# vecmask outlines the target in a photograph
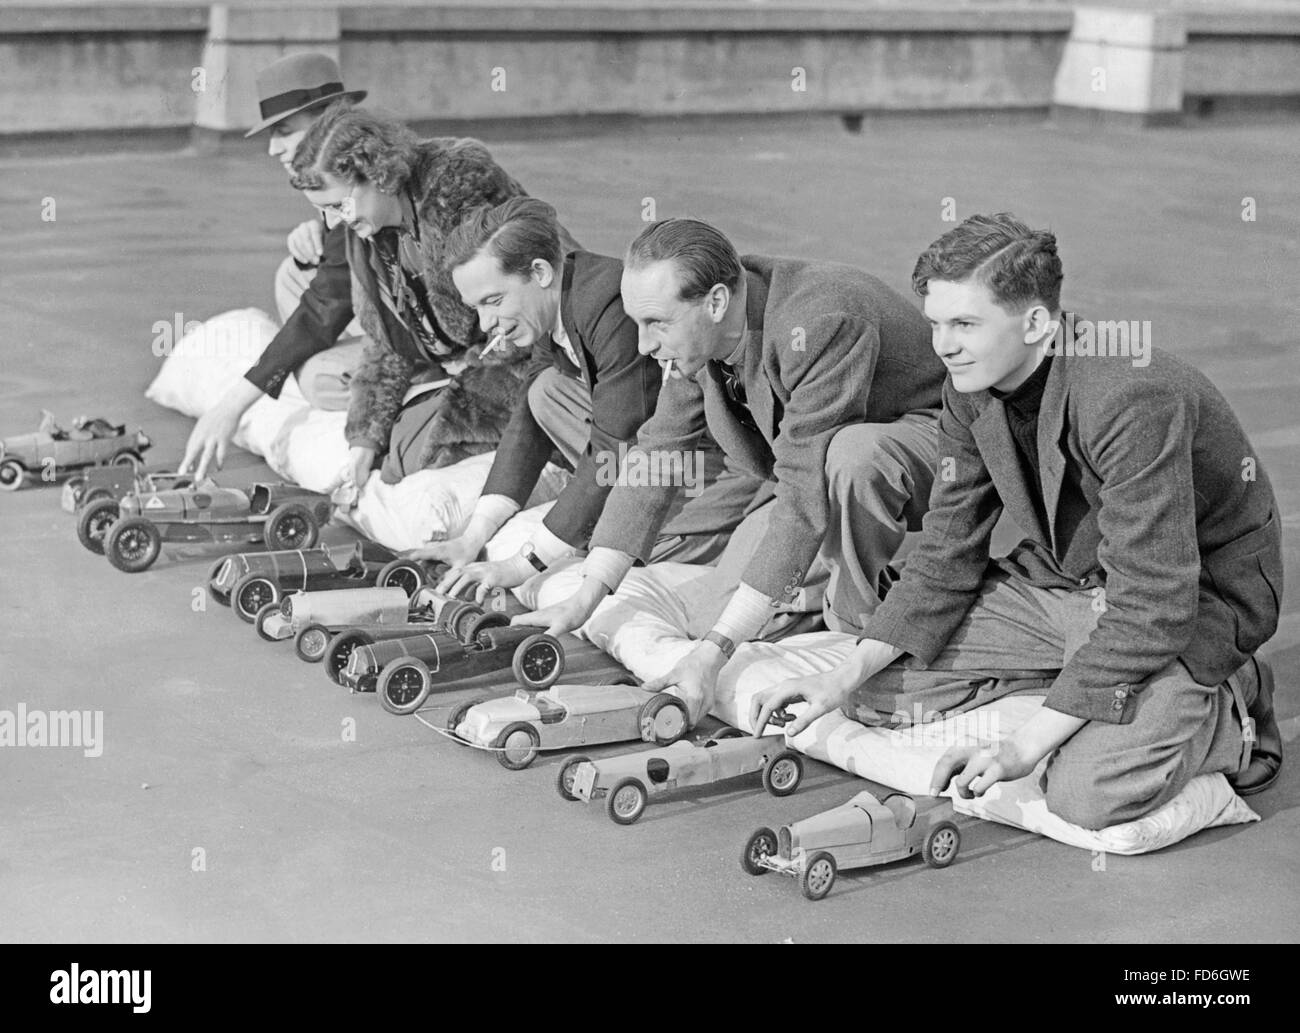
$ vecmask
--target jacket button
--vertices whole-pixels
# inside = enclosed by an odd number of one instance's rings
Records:
[[[1123,703],[1120,699],[1115,699],[1112,704],[1112,710],[1117,711],[1123,711]]]
[[[1125,698],[1127,694],[1126,690],[1123,688],[1118,688],[1114,690],[1114,695],[1117,699],[1121,700]]]
[[[1081,577],[1078,582],[1080,586],[1086,586],[1088,583],[1088,577]]]

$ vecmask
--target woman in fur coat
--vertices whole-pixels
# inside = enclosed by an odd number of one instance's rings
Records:
[[[321,116],[300,143],[293,162],[294,183],[317,208],[338,214],[348,225],[347,246],[356,314],[371,343],[352,381],[352,396],[345,431],[351,453],[341,480],[363,488],[377,455],[387,453],[382,478],[389,483],[426,466],[441,466],[495,447],[508,420],[523,370],[523,358],[514,348],[498,349],[484,360],[484,340],[474,310],[463,304],[443,264],[445,240],[466,213],[480,205],[496,205],[526,193],[477,140],[450,138],[419,139],[404,124],[352,105],[336,104]],[[425,382],[447,386],[403,404],[410,385]],[[578,246],[565,232],[566,251]]]

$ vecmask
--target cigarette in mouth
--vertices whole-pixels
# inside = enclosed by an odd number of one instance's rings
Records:
[[[505,339],[504,334],[498,333],[490,340],[480,357],[486,356],[496,349]]]
[[[669,360],[664,364],[663,371],[663,375],[661,384],[661,388],[667,384],[670,378],[673,368],[673,360]]]

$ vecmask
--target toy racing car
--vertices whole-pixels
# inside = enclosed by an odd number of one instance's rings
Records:
[[[676,742],[663,749],[638,752],[596,761],[584,756],[567,757],[557,776],[557,790],[566,800],[606,799],[607,814],[616,824],[629,825],[640,819],[651,796],[690,786],[705,785],[760,771],[763,787],[774,796],[786,796],[796,791],[803,775],[802,757],[787,747],[784,735],[751,737],[729,729],[722,735],[717,735],[700,743]]]
[[[94,468],[70,478],[65,484],[61,499],[63,509],[76,513],[78,541],[89,551],[103,555],[106,536],[120,516],[120,499],[131,493],[153,493],[166,490],[193,487],[193,478],[188,475],[162,472],[136,473],[131,466],[111,465]]]
[[[37,432],[0,438],[0,490],[15,491],[22,488],[28,475],[39,475],[51,467],[54,474],[82,467],[111,463],[137,467],[142,461],[142,452],[151,447],[151,440],[141,431],[128,435],[124,425],[116,425],[99,418],[78,417],[70,432],[58,426],[50,412],[44,410]]]
[[[540,751],[634,740],[666,744],[676,741],[689,730],[689,713],[683,700],[666,693],[650,693],[635,685],[561,685],[544,692],[521,690],[506,698],[469,702],[453,712],[447,726],[457,737],[471,744],[495,748],[498,761],[510,770],[520,770],[529,766]],[[530,686],[529,680],[519,676],[520,683]]]
[[[120,517],[104,539],[104,548],[112,565],[128,573],[144,571],[157,560],[163,542],[215,542],[235,540],[253,543],[263,541],[273,550],[306,549],[315,544],[321,526],[329,521],[333,508],[328,496],[283,483],[256,483],[250,491],[220,487],[209,479],[196,487],[127,494],[120,500]]]
[[[380,587],[402,587],[410,596],[421,590],[431,592],[450,568],[444,563],[433,563],[405,558],[397,558],[383,567],[376,578],[376,585]],[[511,616],[526,612],[528,608],[519,603],[508,589],[494,588],[489,591],[481,608],[488,611],[501,612]]]
[[[323,547],[302,550],[238,553],[223,558],[213,565],[208,582],[208,592],[212,599],[222,605],[230,606],[241,619],[252,624],[262,606],[278,601],[290,591],[314,591],[369,587],[373,584],[381,563],[366,560],[367,553],[388,552],[363,541],[358,541],[344,552]]]
[[[895,792],[881,799],[863,790],[846,803],[773,832],[769,827],[756,830],[747,842],[741,857],[742,868],[753,876],[772,871],[798,878],[805,898],[819,901],[832,889],[838,870],[878,865],[919,854],[932,868],[948,867],[956,858],[960,845],[960,832],[953,820],[952,800],[940,797],[914,797]]]

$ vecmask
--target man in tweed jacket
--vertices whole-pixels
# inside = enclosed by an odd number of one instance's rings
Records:
[[[761,725],[774,708],[799,697],[811,704],[788,729],[793,735],[836,706],[869,723],[923,721],[975,707],[1006,693],[1014,678],[1037,672],[1052,682],[1041,712],[994,747],[951,749],[935,769],[933,792],[941,792],[955,774],[959,793],[980,794],[995,782],[1023,777],[1050,755],[1044,778],[1049,810],[1093,830],[1140,817],[1170,801],[1196,774],[1223,772],[1243,794],[1267,788],[1281,768],[1281,742],[1272,708],[1272,671],[1253,655],[1276,629],[1282,589],[1280,529],[1272,488],[1229,404],[1202,374],[1146,342],[1084,339],[1073,316],[1059,310],[1061,267],[1054,236],[1002,215],[974,217],[932,245],[919,259],[913,280],[934,329],[934,346],[950,370],[940,427],[939,468],[922,537],[900,580],[867,624],[855,654],[838,669],[817,679],[795,679],[758,695],[751,716]],[[1028,538],[1006,558],[990,563],[990,535],[1004,507]]]

